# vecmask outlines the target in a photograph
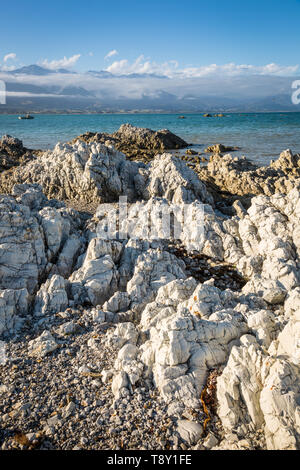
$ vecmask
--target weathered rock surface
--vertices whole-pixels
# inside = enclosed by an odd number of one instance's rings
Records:
[[[0,267],[1,313],[0,317],[1,333],[10,330],[20,314],[24,317],[30,312],[30,304],[43,281],[54,271],[67,276],[73,269],[76,254],[84,250],[84,246],[80,228],[82,222],[77,212],[66,208],[57,201],[48,201],[43,194],[39,186],[20,185],[15,187],[14,196],[0,196]],[[56,275],[42,286],[35,300],[35,309],[37,314],[48,313],[67,306],[68,302],[64,288],[64,280],[61,276]],[[75,241],[77,249],[70,252],[67,248],[71,240]],[[53,269],[54,264],[57,260],[57,267]]]
[[[26,315],[28,310],[28,293],[27,289],[7,289],[3,290],[0,290],[0,335],[5,332],[12,332],[18,329],[20,320],[20,316]]]
[[[207,166],[199,171],[200,178],[213,183],[221,190],[230,193],[231,195],[250,196],[263,194],[270,196],[276,193],[286,194],[296,186],[300,184],[300,160],[299,155],[293,155],[290,150],[285,150],[276,161],[271,163],[268,167],[259,167],[244,157],[241,158],[233,157],[229,154],[223,156],[219,153],[215,153],[211,156]]]
[[[298,395],[294,385],[297,375],[299,378],[298,323],[294,320],[295,309],[299,308],[299,252],[297,232],[299,224],[299,192],[296,188],[287,195],[261,196],[252,199],[252,204],[248,211],[241,214],[242,218],[224,219],[214,216],[207,221],[210,230],[206,230],[204,238],[218,239],[220,259],[232,260],[249,280],[241,292],[221,291],[210,282],[198,285],[194,279],[178,278],[160,287],[154,300],[150,297],[142,312],[140,323],[137,330],[142,343],[132,354],[122,349],[122,361],[115,363],[115,373],[119,379],[122,371],[126,371],[128,383],[121,388],[130,390],[136,378],[131,383],[128,373],[133,377],[150,377],[154,381],[165,401],[169,403],[170,413],[181,418],[186,408],[196,409],[200,407],[199,395],[203,389],[209,370],[227,365],[218,382],[219,415],[226,432],[237,433],[238,443],[235,448],[242,448],[250,435],[263,431],[269,449],[298,448]],[[263,397],[268,391],[268,379],[282,390],[291,387],[287,398],[270,402],[270,397],[259,399],[261,391]],[[265,367],[274,364],[273,356],[277,365],[273,367],[272,379],[266,375]],[[286,301],[286,315],[282,314],[282,305]],[[239,396],[236,390],[237,382],[242,389]],[[285,355],[285,366],[280,362]],[[287,422],[285,409],[290,417]],[[292,338],[290,347],[287,338]],[[290,323],[284,327],[287,318]]]
[[[204,201],[212,203],[212,198],[207,192],[205,186],[191,169],[175,157],[169,154],[158,155],[148,167],[141,163],[127,161],[123,154],[106,145],[93,143],[89,144],[80,141],[71,146],[67,144],[58,144],[53,151],[46,152],[40,157],[24,166],[19,167],[11,174],[2,173],[0,177],[0,191],[7,193],[11,193],[15,184],[39,183],[45,195],[50,198],[54,197],[63,200],[67,199],[91,203],[98,203],[118,201],[119,195],[127,196],[130,201],[142,198],[147,199],[153,196],[161,196],[171,200],[187,202],[199,198]]]
[[[38,187],[29,188],[25,185],[24,187],[18,186],[17,196],[0,196],[0,284],[1,288],[21,289],[26,288],[30,295],[34,293],[40,280],[47,272],[51,270],[53,261],[57,258],[71,235],[76,233],[79,238],[79,231],[80,219],[78,214],[74,211],[61,206],[57,201],[51,202],[46,200]],[[35,199],[35,203],[40,202],[35,210],[30,208],[32,194]],[[71,266],[73,260],[69,259]]]
[[[56,313],[60,311],[64,311],[68,305],[68,297],[66,291],[66,282],[64,278],[58,275],[54,275],[47,280],[45,284],[42,285],[35,298],[34,311],[35,315],[40,316],[53,313]]]
[[[246,436],[248,431],[263,428],[268,449],[282,450],[299,449],[299,422],[300,412],[299,403],[299,347],[295,335],[299,338],[299,312],[295,319],[290,321],[267,351],[261,348],[252,336],[245,336],[241,338],[241,346],[233,348],[226,367],[218,382],[218,398],[220,405],[219,413],[225,430],[230,432],[234,429],[240,438]],[[286,339],[289,335],[288,348]]]

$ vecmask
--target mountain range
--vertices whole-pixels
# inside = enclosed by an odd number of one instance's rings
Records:
[[[292,84],[295,78],[290,77],[258,75],[197,77],[183,77],[178,74],[171,77],[149,73],[114,74],[104,70],[97,71],[93,70],[83,73],[62,69],[50,69],[35,64],[8,71],[0,70],[0,80],[4,80],[6,87],[6,105],[0,105],[0,113],[43,112],[202,112],[237,112],[300,111],[300,105],[294,105],[291,100],[292,90]]]

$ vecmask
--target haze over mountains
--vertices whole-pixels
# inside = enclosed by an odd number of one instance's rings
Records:
[[[0,106],[0,113],[41,112],[204,112],[224,111],[231,112],[294,111],[300,111],[300,105],[294,105],[291,100],[292,92],[292,84],[296,78],[278,75],[253,73],[235,74],[217,73],[200,76],[186,76],[179,71],[169,75],[151,73],[115,73],[105,70],[91,70],[84,73],[80,73],[61,68],[55,70],[37,65],[30,65],[8,71],[0,70],[0,80],[4,80],[6,87],[6,104]]]

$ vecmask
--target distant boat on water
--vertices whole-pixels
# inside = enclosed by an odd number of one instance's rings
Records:
[[[31,120],[35,118],[29,114],[24,115],[26,116],[19,116],[18,119],[23,120]]]

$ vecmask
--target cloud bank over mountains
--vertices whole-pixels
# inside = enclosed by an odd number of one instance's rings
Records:
[[[295,74],[299,69],[299,65],[283,66],[273,63],[262,66],[257,66],[246,64],[239,65],[234,63],[230,63],[222,65],[212,64],[204,66],[179,68],[179,63],[175,60],[173,60],[160,64],[145,58],[142,54],[131,64],[126,58],[118,61],[114,61],[106,70],[115,74],[130,74],[134,73],[141,74],[154,74],[166,76],[169,78],[173,78],[177,76],[184,78],[200,77],[220,75],[220,74],[232,76],[241,75],[264,75],[287,76]]]
[[[160,64],[141,55],[132,62],[126,59],[114,60],[119,53],[115,48],[105,55],[105,60],[111,62],[101,70],[91,70],[84,73],[75,71],[74,67],[81,58],[80,54],[56,60],[45,59],[37,65],[17,67],[10,64],[16,62],[16,54],[11,52],[5,55],[0,71],[0,80],[5,81],[7,92],[7,104],[0,107],[0,112],[27,109],[40,111],[45,110],[78,110],[91,112],[145,110],[179,112],[196,112],[220,110],[227,111],[296,111],[298,107],[291,103],[292,83],[300,74],[298,65],[283,66],[273,63],[262,66],[230,63],[222,65],[212,64],[204,66],[190,66],[182,68],[175,59]]]

